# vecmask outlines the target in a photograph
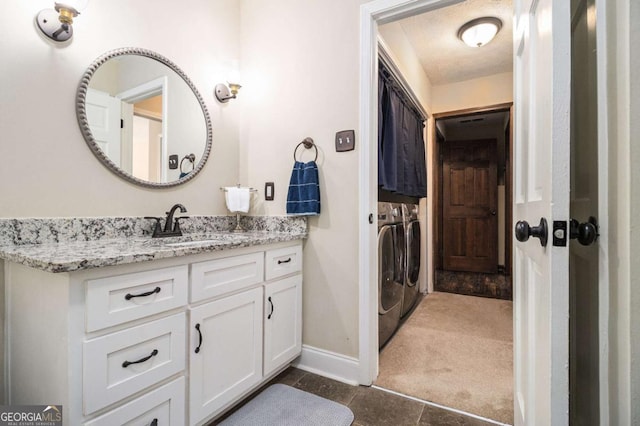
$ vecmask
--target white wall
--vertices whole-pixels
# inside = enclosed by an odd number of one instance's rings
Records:
[[[379,26],[378,31],[384,47],[421,104],[427,113],[431,116],[432,90],[432,84],[421,65],[413,47],[398,21]],[[434,287],[433,274],[430,267],[433,263],[433,234],[427,230],[432,229],[433,221],[433,199],[431,195],[435,193],[433,174],[433,168],[429,166],[433,162],[434,144],[432,140],[433,133],[432,128],[434,121],[430,116],[425,124],[425,152],[427,168],[427,198],[421,199],[419,207],[421,227],[421,251],[422,255],[419,279],[420,292],[432,292]]]
[[[430,113],[432,101],[432,84],[421,65],[419,60],[412,45],[407,38],[406,35],[399,22],[394,22],[379,26],[379,33],[386,47],[390,48],[395,63],[421,103],[424,108]]]
[[[359,5],[365,1],[323,0],[243,0],[241,13],[242,27],[242,88],[238,102],[242,107],[240,174],[241,181],[262,190],[266,181],[275,181],[275,200],[261,203],[255,210],[260,214],[283,214],[295,146],[307,136],[312,137],[318,146],[321,196],[321,215],[309,219],[309,237],[304,246],[303,344],[354,357],[358,355],[358,150],[362,142],[357,134],[359,97],[358,93],[359,69]],[[335,153],[335,132],[346,129],[356,129],[356,149],[349,152]],[[301,147],[299,154],[304,162],[314,158],[312,154]]]
[[[74,23],[75,37],[70,45],[58,46],[44,39],[35,27],[34,18],[39,10],[52,7],[54,2],[42,0],[7,0],[2,3],[8,19],[2,20],[6,35],[0,46],[0,112],[0,160],[1,201],[0,217],[92,216],[111,215],[159,215],[176,202],[184,203],[190,214],[227,214],[219,186],[237,183],[238,178],[239,108],[236,104],[219,105],[212,95],[214,84],[225,81],[229,65],[239,58],[239,0],[194,0],[178,11],[171,0],[127,0],[91,1]],[[174,61],[192,80],[203,96],[212,117],[213,131],[213,149],[208,164],[198,177],[186,184],[172,189],[156,190],[139,187],[124,181],[101,165],[84,142],[76,121],[75,96],[80,77],[91,62],[106,51],[125,46],[141,47],[153,50]]]
[[[507,72],[449,84],[433,86],[432,91],[432,105],[433,113],[449,112],[464,109],[505,103],[513,101],[513,76],[512,72]]]

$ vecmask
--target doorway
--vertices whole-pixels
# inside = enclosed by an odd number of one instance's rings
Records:
[[[498,207],[498,185],[499,175],[504,190],[507,148],[510,132],[511,93],[500,103],[492,96],[511,86],[511,37],[508,31],[502,34],[506,47],[504,69],[492,70],[493,74],[481,74],[469,63],[467,73],[456,72],[457,77],[452,79],[447,72],[431,78],[426,68],[424,81],[433,88],[431,98],[421,93],[420,82],[407,72],[407,55],[400,40],[415,28],[425,28],[425,23],[412,16],[413,22],[400,21],[397,31],[393,21],[380,27],[381,44],[392,59],[399,58],[396,68],[402,72],[411,89],[417,93],[408,97],[421,99],[429,117],[426,131],[429,177],[428,198],[420,202],[427,208],[420,210],[427,234],[431,239],[428,243],[429,255],[423,257],[422,269],[430,282],[426,295],[383,349],[379,356],[376,386],[485,418],[508,423],[513,421],[512,309],[510,300],[494,300],[466,295],[452,295],[433,291],[434,255],[451,254],[441,258],[452,269],[493,274],[505,270],[505,243],[498,249],[498,217],[504,242],[505,229],[504,196],[501,211]],[[491,135],[484,135],[473,140],[456,136],[454,122],[449,130],[442,128],[440,132],[441,144],[435,143],[440,123],[467,121],[477,125],[495,121],[498,125]],[[453,250],[441,250],[433,246],[437,234],[434,222],[442,231],[444,220],[436,218],[436,209],[442,208],[444,199],[450,199],[447,224]],[[447,185],[451,190],[438,200],[442,187],[442,171],[436,172],[438,163],[450,173],[444,177],[454,177]],[[460,14],[453,7],[439,11],[450,18]],[[468,96],[476,87],[483,87],[486,93]],[[377,110],[383,124],[387,123],[384,111]],[[429,61],[433,64],[436,51],[430,50]],[[433,11],[424,15],[437,21]],[[486,383],[494,383],[491,389],[483,388]],[[507,8],[505,21],[513,13]],[[485,13],[479,10],[467,11],[473,13]],[[445,353],[445,348],[456,348]]]
[[[568,105],[569,101],[566,54],[569,50],[555,51],[552,46],[568,46],[568,3],[546,1],[518,2],[515,13],[518,26],[516,51],[519,62],[515,73],[520,79],[517,85],[519,103],[516,133],[519,151],[531,153],[516,164],[541,164],[540,142],[550,144],[553,166],[533,170],[532,177],[537,172],[552,180],[556,175],[564,181],[559,185],[545,186],[544,190],[560,197],[550,205],[547,197],[538,204],[554,215],[565,207],[558,207],[558,201],[564,202],[565,182],[563,173],[548,174],[561,168],[567,171],[568,147]],[[522,356],[516,357],[516,372],[525,393],[517,393],[517,405],[527,408],[528,417],[524,417],[524,411],[519,412],[518,423],[534,421],[532,415],[561,424],[568,423],[568,377],[564,377],[569,355],[566,347],[569,340],[565,319],[569,318],[565,293],[564,267],[551,270],[543,263],[541,269],[526,270],[524,261],[537,260],[530,256],[513,268],[518,274],[516,282],[537,299],[530,297],[515,308],[521,314],[515,325],[521,329],[516,335]],[[361,383],[370,384],[377,374],[378,356],[376,346],[375,309],[376,295],[371,284],[377,276],[369,267],[374,261],[373,232],[366,219],[375,208],[375,159],[369,146],[364,143],[360,158],[362,169],[360,256],[361,301],[359,370]],[[375,133],[375,96],[372,89],[376,54],[375,38],[378,24],[458,3],[454,0],[420,0],[409,3],[401,1],[372,2],[361,7],[361,140],[372,140]],[[608,419],[609,399],[607,381],[617,385],[618,381],[607,376],[608,356],[606,349],[608,322],[607,307],[599,300],[598,325],[600,379],[599,394],[600,400],[599,419]],[[595,22],[597,29],[597,92],[600,99],[606,99],[609,88],[606,77],[608,37],[603,20]],[[607,132],[598,128],[598,152],[605,155],[604,161],[598,163],[598,187],[607,189]],[[518,211],[518,219],[529,215],[539,237],[544,223],[534,204],[518,196],[510,204],[530,208],[526,211]],[[566,253],[559,249],[539,250],[539,244],[519,245],[514,251],[528,252],[530,247],[541,253],[539,257],[545,261],[551,257],[559,263],[568,262],[569,256],[548,256],[552,253]],[[523,181],[520,175],[515,188],[537,195],[543,194],[534,183]],[[607,104],[602,101],[594,115],[600,123],[609,124]],[[598,273],[600,294],[606,294],[608,279],[601,268]],[[602,218],[607,217],[606,197],[599,193],[598,209]],[[531,80],[525,72],[540,62],[538,80]],[[600,263],[606,262],[607,245],[600,244]],[[610,2],[599,3],[599,12],[610,11]],[[546,92],[552,80],[563,91]],[[530,126],[524,118],[539,118],[543,115],[548,121],[533,121]],[[541,342],[538,335],[541,331],[554,338]],[[553,79],[547,77],[550,63],[555,64]],[[537,282],[528,280],[535,272],[543,278]],[[544,29],[547,38],[542,39],[535,30]],[[537,90],[541,90],[542,97],[529,98]],[[568,206],[560,221],[568,218]],[[535,303],[540,298],[553,303]],[[557,160],[558,153],[563,155],[562,161]],[[545,104],[554,106],[544,110]]]
[[[489,297],[508,300],[512,300],[511,211],[512,171],[511,102],[506,104],[435,114],[434,156],[431,166],[434,170],[433,247],[433,270],[434,290],[474,296]]]

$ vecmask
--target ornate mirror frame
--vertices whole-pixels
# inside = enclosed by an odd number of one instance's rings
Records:
[[[87,69],[83,75],[77,90],[76,99],[76,113],[79,126],[85,140],[94,154],[106,168],[120,177],[132,183],[149,188],[167,188],[183,184],[194,178],[203,168],[210,154],[212,145],[212,127],[209,113],[201,95],[195,86],[188,77],[175,63],[163,56],[150,50],[139,48],[128,47],[117,49],[107,52],[96,59]],[[205,148],[200,160],[193,170],[185,176],[170,182],[151,182],[136,177],[128,173],[115,164],[100,147],[94,138],[87,118],[86,101],[87,92],[91,79],[100,66],[110,59],[125,55],[135,55],[147,57],[164,64],[180,76],[192,91],[200,105],[204,116],[207,134]]]

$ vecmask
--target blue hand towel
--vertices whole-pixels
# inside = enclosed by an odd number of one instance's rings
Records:
[[[294,215],[320,215],[320,194],[317,162],[313,161],[306,163],[295,161],[291,176],[288,192],[286,208],[287,214]]]

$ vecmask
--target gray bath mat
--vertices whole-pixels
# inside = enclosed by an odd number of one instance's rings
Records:
[[[273,384],[218,425],[223,426],[349,426],[353,422],[354,416],[350,409],[343,405],[309,393],[281,384]]]

